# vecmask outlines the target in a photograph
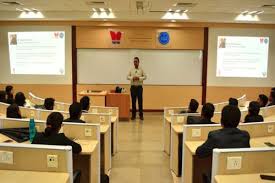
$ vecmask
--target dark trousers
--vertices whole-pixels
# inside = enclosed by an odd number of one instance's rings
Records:
[[[139,112],[139,116],[142,117],[143,117],[143,87],[141,86],[131,86],[131,91],[132,107],[132,117],[136,117],[136,110],[137,112],[136,105],[136,101],[138,98]]]

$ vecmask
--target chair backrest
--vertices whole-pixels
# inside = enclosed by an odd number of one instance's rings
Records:
[[[184,137],[184,141],[204,141],[207,139],[209,131],[217,130],[222,128],[220,124],[216,124],[212,125],[184,125],[184,133],[183,131]],[[275,122],[258,122],[254,123],[241,123],[238,127],[239,129],[244,130],[249,132],[251,138],[263,137],[274,136],[275,134],[275,129],[274,131],[275,126]]]
[[[65,119],[69,118],[69,112],[62,111],[52,110],[44,110],[40,109],[38,110],[39,112],[39,117],[38,119],[46,121],[49,115],[53,112],[58,112],[62,114],[64,118]]]
[[[185,113],[181,114],[172,114],[171,117],[171,121],[172,125],[181,124],[187,124],[187,118],[190,116],[199,116],[202,114],[198,113]]]
[[[29,92],[29,97],[28,97],[30,101],[31,102],[36,105],[43,105],[44,103],[44,99],[36,96],[31,92]]]
[[[68,173],[70,177],[70,182],[73,183],[72,155],[72,150],[71,146],[62,146],[40,145],[27,144],[5,143],[0,143],[0,152],[1,150],[0,158],[5,159],[6,158],[1,156],[7,156],[7,153],[10,157],[11,161],[7,162],[0,162],[0,170],[21,171],[47,172],[51,172]],[[49,167],[47,160],[51,156],[56,156],[58,160],[58,167]]]
[[[0,117],[0,129],[11,128],[20,128],[29,127],[29,119],[18,119],[8,118]],[[46,126],[46,122],[45,121],[35,120],[35,123],[37,131],[40,132],[44,131],[44,130]]]
[[[4,103],[0,102],[0,114],[2,114],[6,115],[7,107],[8,109],[9,104]]]
[[[63,131],[66,135],[68,137],[71,139],[89,140],[95,140],[100,141],[100,128],[99,124],[81,123],[71,123],[65,122],[67,123],[63,123]]]
[[[39,109],[24,107],[19,107],[21,112],[21,116],[24,118],[29,118],[33,117],[35,119],[40,119],[40,111]]]
[[[244,148],[242,149],[214,149],[213,153],[212,168],[212,182],[214,183],[215,177],[215,176],[220,175],[227,175],[246,174],[250,174],[271,173],[275,173],[274,158],[275,160],[275,148]],[[232,158],[240,158],[241,160],[241,165],[240,169],[231,169],[229,165]]]
[[[94,106],[90,106],[89,113],[111,113],[112,116],[118,117],[119,113],[119,111],[118,107],[110,107]]]
[[[275,114],[275,105],[273,106],[264,107],[260,109],[260,113],[263,117],[267,117],[274,116]]]
[[[246,105],[247,98],[245,93],[244,95],[238,98],[237,97],[238,102],[238,106],[241,107],[245,107]]]
[[[85,121],[87,123],[94,123],[98,124],[99,123],[101,125],[111,125],[111,113],[106,113],[108,114],[104,113],[82,113],[82,115],[81,119]]]

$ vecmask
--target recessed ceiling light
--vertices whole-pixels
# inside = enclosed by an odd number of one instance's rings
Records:
[[[35,19],[44,18],[44,16],[41,12],[37,11],[36,12],[32,11],[23,11],[19,16],[18,18],[31,19]]]
[[[176,20],[171,20],[171,22],[176,22]]]

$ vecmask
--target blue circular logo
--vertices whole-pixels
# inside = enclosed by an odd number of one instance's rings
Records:
[[[159,35],[158,39],[160,44],[165,45],[169,43],[170,39],[169,33],[167,32],[160,32]]]
[[[268,42],[268,39],[264,39],[265,44],[269,43]]]

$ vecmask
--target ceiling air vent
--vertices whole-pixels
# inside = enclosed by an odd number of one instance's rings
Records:
[[[96,6],[105,6],[106,4],[106,2],[104,1],[90,1],[86,2],[87,5]]]
[[[22,6],[23,4],[19,2],[15,1],[1,1],[0,4],[12,6]]]
[[[275,4],[271,5],[264,5],[260,7],[264,8],[275,8]]]
[[[179,7],[192,7],[196,6],[196,3],[187,3],[183,2],[179,2],[177,3],[176,3],[172,6]]]

